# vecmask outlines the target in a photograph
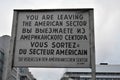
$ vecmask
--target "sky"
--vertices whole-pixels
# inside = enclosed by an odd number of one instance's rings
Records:
[[[94,20],[95,38],[95,46],[96,64],[98,64],[102,62],[106,62],[110,64],[120,64],[120,26],[120,4],[120,0],[0,0],[0,36],[5,35],[11,35],[12,22],[13,18],[13,9],[44,9],[69,8],[94,8]],[[66,69],[64,68],[31,68],[30,70],[37,80],[59,80],[61,76],[62,76]]]

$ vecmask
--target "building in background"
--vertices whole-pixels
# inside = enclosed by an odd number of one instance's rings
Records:
[[[36,80],[31,73],[31,71],[30,73],[28,68],[11,68],[10,57],[11,56],[10,53],[10,36],[6,35],[5,35],[1,37],[0,38],[0,80]],[[21,72],[22,69],[23,72]]]
[[[10,42],[10,36],[5,35],[5,36],[0,37],[0,55],[1,59],[0,62],[1,66],[0,64],[2,70],[1,71],[0,77],[2,74],[2,79],[0,79],[1,80],[7,80],[7,76],[8,70],[9,64],[8,66],[9,62],[9,56]]]
[[[36,80],[31,73],[28,68],[20,68],[18,69],[19,71],[19,79],[22,80]]]
[[[108,65],[107,63],[103,63],[101,64],[96,66],[96,80],[120,80],[120,65]],[[68,68],[61,79],[62,80],[92,80],[91,77],[91,69],[83,68],[74,68],[70,69],[72,68]]]
[[[0,51],[0,80],[2,80],[3,69],[4,61],[4,52],[1,48]]]

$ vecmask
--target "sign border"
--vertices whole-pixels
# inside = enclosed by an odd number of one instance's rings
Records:
[[[67,67],[52,66],[40,66],[39,67],[44,68],[92,68],[93,65],[95,65],[95,49],[94,34],[94,16],[93,12],[94,14],[93,10],[95,9],[91,8],[75,8],[71,9],[34,9],[36,10],[32,9],[14,9],[13,21],[12,30],[11,46],[10,53],[11,51],[11,58],[12,62],[11,60],[12,66],[16,67],[20,67],[18,66],[13,65],[16,63],[14,63],[15,51],[16,42],[17,32],[17,28],[18,26],[17,25],[19,12],[38,12],[43,11],[41,12],[56,11],[89,11],[89,28],[90,34],[89,32],[90,40],[89,42],[90,46],[90,62],[89,67],[73,67],[65,66]],[[28,67],[37,67],[39,66],[27,66]],[[20,66],[23,67],[27,67],[25,66]]]

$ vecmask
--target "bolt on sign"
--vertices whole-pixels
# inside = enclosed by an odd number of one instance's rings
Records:
[[[94,34],[93,15],[93,9],[44,9],[40,10],[14,10],[13,24],[12,35],[12,46],[13,48],[11,50],[13,54],[13,66],[18,67],[49,67],[68,68],[74,68],[72,67],[79,68],[87,68],[91,67],[91,59],[95,57],[91,56],[94,55]]]

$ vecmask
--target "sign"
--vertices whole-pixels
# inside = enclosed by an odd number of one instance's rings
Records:
[[[14,10],[13,29],[12,33],[13,47],[12,52],[14,57],[13,58],[13,66],[18,67],[16,66],[29,67],[54,67],[69,68],[76,67],[81,68],[79,67],[84,67],[88,68],[91,67],[91,59],[95,57],[90,56],[94,54],[94,35],[93,16],[93,9],[44,9],[42,10]]]

